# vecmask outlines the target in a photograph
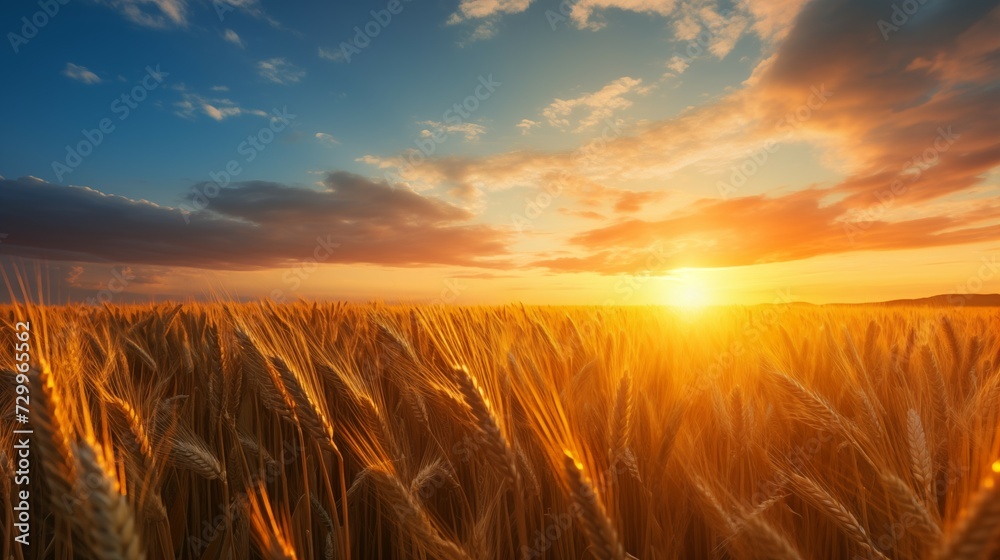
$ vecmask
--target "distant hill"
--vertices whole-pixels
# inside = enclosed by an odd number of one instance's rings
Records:
[[[1000,306],[1000,294],[949,294],[945,295],[937,295],[923,298],[894,300],[882,302],[881,305],[918,306],[928,306],[932,307],[941,306],[958,306],[979,307]]]

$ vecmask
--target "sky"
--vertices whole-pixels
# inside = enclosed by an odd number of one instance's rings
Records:
[[[461,304],[502,303],[644,305],[867,302],[938,294],[1000,293],[1000,1],[920,0],[382,0],[367,2],[240,0],[18,0],[0,5],[1,56],[6,82],[0,97],[7,134],[0,135],[0,265],[16,293],[16,271],[34,280],[48,302],[113,303],[174,299],[372,300]]]

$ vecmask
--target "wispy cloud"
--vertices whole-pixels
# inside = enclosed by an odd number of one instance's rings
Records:
[[[321,132],[317,132],[314,136],[315,138],[324,143],[335,145],[339,145],[340,143],[335,137],[327,133]]]
[[[234,11],[238,11],[267,23],[276,29],[297,33],[289,29],[265,12],[261,4],[260,0],[212,0],[211,4],[215,11],[217,16],[224,21],[228,13]]]
[[[529,119],[523,119],[514,126],[520,130],[522,135],[528,135],[532,129],[540,126],[542,124],[540,122]]]
[[[245,48],[245,45],[240,36],[236,32],[231,29],[224,29],[223,36],[224,40],[237,46],[241,48]]]
[[[420,136],[424,138],[447,136],[453,134],[457,134],[461,135],[468,141],[474,141],[487,132],[486,126],[470,122],[454,123],[427,120],[425,121],[420,121],[416,124],[429,127],[420,131]]]
[[[597,125],[614,116],[615,112],[632,107],[633,101],[627,97],[632,94],[641,95],[650,92],[650,87],[644,86],[641,79],[622,77],[608,84],[599,90],[570,99],[556,99],[541,112],[550,125],[564,129],[572,128],[576,133]],[[571,120],[575,115],[580,115],[575,119]]]
[[[67,64],[63,71],[64,75],[74,80],[87,84],[97,84],[102,82],[101,78],[85,67],[70,63]]]
[[[281,84],[288,84],[297,83],[305,77],[306,71],[289,62],[285,58],[276,57],[260,61],[257,66],[258,74],[264,79],[271,82]]]
[[[765,40],[779,39],[783,37],[806,0],[741,0],[732,3],[719,0],[573,0],[554,4],[545,12],[548,21],[568,21],[580,29],[599,30],[607,26],[603,14],[610,10],[626,11],[670,18],[677,38],[683,41],[689,40],[703,31],[712,34],[712,53],[728,52],[747,29]],[[448,18],[449,25],[469,21],[479,21],[473,34],[483,38],[493,37],[502,16],[524,12],[532,4],[532,0],[461,0],[457,11]]]
[[[197,94],[184,92],[180,101],[174,103],[176,115],[189,120],[194,120],[199,113],[217,121],[221,121],[231,117],[250,115],[267,118],[271,115],[260,109],[247,109],[242,107],[237,103],[227,98],[208,98]]]
[[[115,9],[130,21],[143,26],[157,28],[164,28],[174,26],[184,26],[188,25],[187,0],[99,0],[104,4]]]
[[[468,20],[487,18],[507,14],[519,13],[525,11],[530,5],[532,0],[461,0],[457,10],[449,17],[449,23],[453,24]]]
[[[323,59],[330,60],[336,62],[343,62],[347,60],[342,49],[338,48],[326,48],[320,47],[318,50],[318,56]]]

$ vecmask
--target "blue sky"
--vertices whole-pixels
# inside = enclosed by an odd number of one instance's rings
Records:
[[[412,147],[426,120],[438,120],[446,109],[473,91],[479,76],[493,76],[503,88],[476,111],[474,121],[489,128],[474,144],[455,139],[441,143],[441,153],[482,153],[519,145],[559,148],[573,143],[555,132],[526,138],[514,126],[524,118],[538,119],[537,113],[555,98],[596,89],[623,75],[656,82],[664,72],[662,58],[677,47],[664,32],[667,23],[624,12],[610,14],[617,33],[597,33],[560,22],[554,31],[544,13],[554,6],[538,4],[497,24],[497,36],[487,41],[469,41],[474,25],[446,23],[456,8],[455,2],[416,0],[400,3],[402,10],[349,62],[323,59],[319,49],[336,54],[386,3],[371,2],[337,6],[317,1],[259,6],[264,16],[220,1],[221,20],[212,2],[185,3],[183,21],[173,22],[153,3],[69,2],[15,54],[9,49],[3,54],[9,71],[26,79],[20,87],[3,92],[11,126],[26,134],[1,140],[0,167],[8,177],[30,175],[56,182],[50,162],[64,159],[67,146],[81,140],[81,130],[95,128],[100,119],[110,115],[110,103],[136,86],[150,65],[170,75],[64,182],[101,187],[117,194],[164,203],[176,202],[177,195],[234,157],[239,142],[262,127],[261,118],[245,114],[216,120],[199,110],[184,118],[177,104],[194,98],[221,107],[226,99],[245,111],[284,108],[298,117],[291,130],[283,134],[245,172],[253,178],[307,184],[316,179],[307,172],[337,168],[363,173],[372,170],[355,160],[367,154],[389,155]],[[712,90],[719,94],[731,79],[724,64],[703,72],[706,88],[661,98],[635,115],[655,119],[676,112]],[[19,34],[18,19],[39,10],[36,2],[14,2],[0,9],[8,28]],[[282,84],[261,76],[260,63],[279,60]],[[161,25],[142,25],[124,11],[129,5],[163,21]],[[84,68],[100,81],[92,84],[66,75],[69,63]],[[339,145],[315,139],[315,133],[331,134]],[[635,57],[637,51],[655,56]]]
[[[995,254],[1000,225],[996,91],[1000,84],[997,1],[909,4],[852,0],[401,0],[342,4],[305,0],[36,0],[4,3],[0,13],[7,44],[0,55],[11,84],[1,92],[7,130],[0,142],[0,259],[43,263],[66,299],[94,298],[114,271],[129,270],[136,280],[117,298],[184,298],[222,291],[246,298],[267,297],[278,289],[300,296],[431,300],[462,280],[463,301],[558,301],[570,303],[756,302],[790,289],[808,301],[862,301],[941,293],[976,271],[976,263]],[[309,271],[309,281],[287,281],[328,235],[341,247]]]

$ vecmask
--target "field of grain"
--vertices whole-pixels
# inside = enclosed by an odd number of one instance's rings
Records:
[[[664,308],[439,307],[326,304],[217,304],[0,308],[0,427],[3,558],[391,558],[396,559],[665,558],[991,558],[1000,537],[1000,315],[992,309],[776,306],[707,309],[693,315]],[[20,380],[30,388],[30,547],[13,544],[18,502],[15,403]],[[16,321],[31,321],[31,368],[19,379],[14,357]]]

